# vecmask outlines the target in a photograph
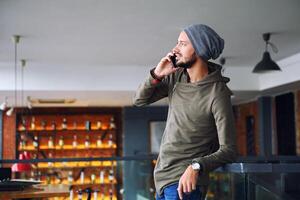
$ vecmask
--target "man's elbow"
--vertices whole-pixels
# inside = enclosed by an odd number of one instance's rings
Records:
[[[147,103],[143,100],[139,98],[135,97],[133,99],[133,106],[140,107],[147,105]]]

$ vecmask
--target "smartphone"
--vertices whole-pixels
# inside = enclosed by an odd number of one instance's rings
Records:
[[[176,56],[175,53],[172,57],[171,55],[170,58],[174,67],[177,68],[178,66],[176,64]]]

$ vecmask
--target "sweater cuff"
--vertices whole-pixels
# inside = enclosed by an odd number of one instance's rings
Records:
[[[202,172],[206,173],[210,171],[207,169],[207,167],[206,163],[203,158],[199,157],[201,158],[196,158],[192,160],[192,163],[195,162],[199,163],[201,167],[201,172]]]

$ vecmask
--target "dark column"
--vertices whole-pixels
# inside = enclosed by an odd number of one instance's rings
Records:
[[[272,97],[260,97],[258,100],[259,120],[259,136],[260,146],[259,155],[262,156],[271,156],[272,154]]]

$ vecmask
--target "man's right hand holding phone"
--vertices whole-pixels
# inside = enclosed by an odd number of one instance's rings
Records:
[[[168,56],[163,57],[156,67],[154,71],[155,75],[161,79],[162,79],[166,76],[175,72],[179,69],[174,66],[170,57],[175,55],[173,54],[175,53],[171,53],[171,52],[166,55]]]

